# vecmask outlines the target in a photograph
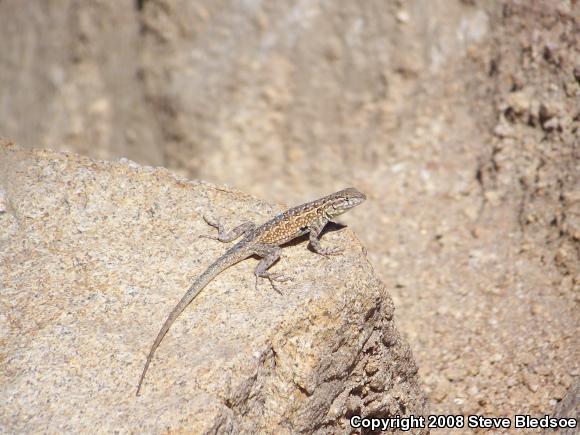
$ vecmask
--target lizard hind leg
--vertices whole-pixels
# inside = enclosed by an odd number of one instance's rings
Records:
[[[256,224],[249,222],[245,222],[229,231],[227,231],[222,223],[204,215],[203,217],[207,224],[217,229],[218,231],[218,237],[213,236],[201,235],[198,237],[202,238],[206,238],[219,241],[225,243],[230,242],[252,231],[256,228]]]
[[[255,254],[262,257],[255,270],[256,282],[256,291],[258,288],[258,278],[267,278],[274,290],[280,294],[283,294],[275,283],[278,282],[284,282],[292,280],[291,278],[276,272],[268,272],[268,270],[280,257],[281,248],[277,246],[263,245],[255,250]]]

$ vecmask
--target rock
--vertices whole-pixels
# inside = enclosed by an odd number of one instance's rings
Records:
[[[408,11],[402,9],[398,11],[396,15],[397,21],[403,24],[405,24],[409,22],[410,17]]]
[[[567,390],[564,386],[558,385],[553,390],[551,396],[551,398],[555,399],[559,401],[566,397],[567,391]]]
[[[562,105],[554,102],[545,102],[541,104],[539,110],[539,116],[542,127],[546,130],[552,130],[558,127],[559,123],[558,119],[559,115],[563,113]]]
[[[212,233],[201,217],[211,211],[230,227],[248,218],[263,222],[280,210],[241,193],[173,175],[165,169],[142,167],[128,161],[106,162],[43,150],[29,151],[0,142],[0,188],[7,202],[0,226],[10,214],[19,224],[2,242],[0,253],[0,341],[2,345],[0,357],[0,427],[10,433],[115,431],[223,433],[268,433],[288,431],[346,433],[349,406],[364,415],[370,410],[400,414],[424,415],[426,399],[418,384],[417,369],[407,345],[394,327],[391,298],[375,275],[352,231],[325,234],[324,240],[347,248],[343,255],[329,259],[312,254],[302,242],[287,247],[274,269],[294,278],[279,296],[263,281],[256,292],[253,273],[257,260],[249,259],[224,272],[202,292],[173,325],[155,355],[139,398],[135,396],[136,384],[150,346],[162,322],[195,277],[225,250],[223,244],[197,236]],[[398,392],[386,403],[378,394],[362,403],[358,392],[371,389]],[[388,335],[389,347],[381,339]]]
[[[531,392],[535,392],[538,390],[539,386],[539,379],[537,375],[530,373],[526,371],[527,372],[523,372],[522,376],[522,380],[524,384]]]
[[[519,92],[514,92],[508,95],[507,102],[508,105],[513,111],[516,115],[522,115],[528,112],[530,108],[531,103],[530,98],[524,91],[517,91]]]

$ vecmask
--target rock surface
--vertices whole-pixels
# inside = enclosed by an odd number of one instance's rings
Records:
[[[305,242],[288,245],[275,269],[293,277],[281,297],[262,281],[256,293],[253,272],[257,260],[249,259],[221,274],[182,314],[157,351],[140,397],[135,397],[136,384],[148,350],[162,322],[196,275],[225,250],[220,242],[197,238],[212,231],[203,221],[201,214],[211,212],[232,226],[248,218],[261,222],[281,210],[235,191],[177,177],[166,170],[139,166],[127,160],[110,163],[51,151],[26,151],[4,142],[0,144],[0,307],[0,402],[0,425],[6,432],[107,432],[120,431],[220,433],[349,433],[347,416],[357,414],[380,416],[422,414],[427,410],[424,396],[418,385],[417,369],[408,346],[395,329],[391,297],[374,274],[361,245],[350,230],[326,232],[322,241],[346,247],[346,254],[328,259],[307,251]]]

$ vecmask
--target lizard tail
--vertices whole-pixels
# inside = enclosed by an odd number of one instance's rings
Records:
[[[229,251],[205,270],[206,271],[200,275],[190,287],[177,305],[176,305],[167,318],[157,336],[150,350],[138,384],[136,395],[138,396],[145,376],[155,352],[167,332],[175,321],[184,310],[193,300],[207,285],[213,279],[224,270],[247,257],[247,255],[243,257],[240,255],[234,257],[228,256]]]

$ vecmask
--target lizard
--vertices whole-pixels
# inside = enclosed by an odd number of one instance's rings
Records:
[[[267,278],[275,290],[280,292],[274,283],[289,281],[288,277],[267,270],[280,258],[282,245],[309,232],[309,245],[316,253],[326,256],[341,253],[341,249],[323,247],[319,240],[323,229],[333,218],[346,212],[364,201],[367,197],[355,188],[350,187],[307,203],[291,208],[259,226],[251,222],[245,222],[228,232],[222,224],[204,216],[204,220],[211,226],[218,230],[218,237],[201,236],[227,243],[245,236],[210,265],[192,284],[179,302],[168,315],[149,351],[138,385],[136,394],[138,397],[145,376],[155,352],[169,329],[182,312],[207,285],[223,271],[245,259],[255,255],[261,258],[255,270],[257,288],[258,278]]]

